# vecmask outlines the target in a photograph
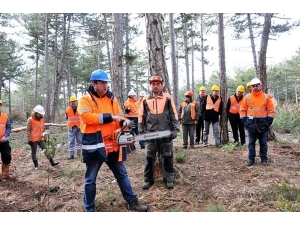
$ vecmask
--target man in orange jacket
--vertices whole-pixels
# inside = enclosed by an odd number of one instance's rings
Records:
[[[83,134],[82,145],[82,153],[83,161],[86,165],[85,179],[84,184],[84,206],[86,211],[90,212],[95,211],[96,181],[97,175],[103,163],[105,162],[114,175],[117,181],[123,197],[127,203],[128,209],[139,211],[147,211],[148,207],[139,203],[137,196],[134,194],[126,169],[124,162],[126,159],[126,147],[118,146],[115,133],[121,126],[120,122],[125,120],[126,125],[130,127],[130,120],[126,119],[118,101],[114,96],[112,92],[108,91],[108,86],[107,84],[110,80],[106,72],[100,69],[93,71],[90,77],[91,85],[87,90],[87,93],[79,100],[78,109],[81,121],[80,127]]]
[[[79,114],[77,110],[77,106],[78,104],[77,99],[75,96],[71,96],[70,99],[70,104],[71,105],[66,108],[66,115],[68,131],[68,141],[69,155],[68,160],[74,159],[75,145],[75,140],[76,142],[76,147],[77,151],[76,152],[78,157],[80,157],[81,153],[82,141],[82,134],[80,130],[80,121]]]
[[[274,105],[271,96],[267,94],[263,93],[262,89],[261,82],[258,78],[251,79],[252,92],[244,97],[241,103],[240,108],[240,117],[244,124],[245,128],[248,132],[249,141],[248,148],[248,159],[247,166],[252,166],[255,162],[256,153],[255,146],[256,141],[258,138],[260,147],[259,155],[263,166],[268,166],[268,159],[267,154],[268,150],[267,139],[269,127],[271,126],[275,113]]]
[[[3,103],[1,99],[0,101],[0,149],[2,164],[2,178],[8,178],[9,176],[9,170],[12,157],[11,156],[11,147],[9,144],[8,136],[9,137],[10,136],[12,127],[11,124],[9,117],[4,113],[2,111],[2,107]]]
[[[154,183],[154,170],[156,162],[156,156],[159,155],[162,159],[162,169],[163,181],[168,189],[173,189],[175,177],[174,172],[173,157],[174,159],[173,150],[173,145],[172,140],[176,138],[179,130],[178,116],[173,98],[169,93],[163,92],[164,84],[163,78],[159,75],[150,76],[149,82],[151,90],[150,94],[144,97],[142,104],[140,108],[138,121],[139,125],[139,131],[142,133],[147,133],[170,130],[172,132],[171,136],[145,141],[146,147],[146,162],[144,170],[144,180],[143,189],[149,189]]]
[[[245,135],[245,131],[243,122],[241,120],[239,112],[241,100],[242,100],[244,96],[243,95],[245,88],[241,85],[237,87],[236,92],[233,96],[232,94],[228,99],[226,107],[227,116],[230,123],[234,140],[235,145],[238,146],[239,144],[244,145],[246,141]]]
[[[137,97],[136,93],[132,90],[128,92],[128,98],[126,102],[124,104],[125,111],[125,115],[130,121],[131,119],[131,123],[134,128],[132,130],[136,135],[139,134],[138,127],[138,112],[139,108],[137,104]],[[145,146],[144,142],[140,141],[139,143],[142,150],[143,148],[144,150]],[[133,144],[130,146],[127,147],[130,148],[131,151],[134,151],[136,148],[134,144]]]

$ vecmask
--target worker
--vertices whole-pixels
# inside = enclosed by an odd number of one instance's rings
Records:
[[[1,99],[0,102],[0,150],[2,165],[2,172],[1,177],[4,179],[9,178],[9,174],[11,161],[12,158],[11,153],[11,147],[8,139],[11,133],[12,128],[10,120],[6,113],[5,114],[2,110],[3,103]]]
[[[68,131],[68,145],[69,155],[68,160],[74,159],[75,147],[78,158],[79,157],[81,156],[82,140],[82,134],[80,130],[80,121],[79,114],[77,110],[77,106],[78,102],[76,97],[75,96],[71,96],[69,100],[70,104],[66,109],[66,115]],[[76,147],[75,145],[76,142]]]

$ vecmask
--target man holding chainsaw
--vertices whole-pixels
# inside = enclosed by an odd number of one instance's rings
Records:
[[[85,179],[84,184],[84,203],[85,211],[90,212],[95,211],[96,183],[97,175],[104,161],[113,173],[117,181],[123,197],[127,203],[128,209],[143,212],[148,211],[148,206],[140,204],[137,197],[134,193],[128,176],[124,162],[126,158],[126,146],[122,147],[117,143],[117,139],[115,134],[116,130],[120,129],[122,120],[127,126],[130,126],[130,120],[126,119],[118,101],[114,96],[112,92],[108,90],[108,83],[110,80],[106,72],[100,69],[93,71],[90,77],[91,85],[86,91],[88,92],[80,99],[78,106],[78,110],[81,122],[80,129],[83,134],[82,143],[82,155],[83,161],[86,165]]]
[[[156,155],[160,154],[162,161],[162,170],[163,180],[169,190],[170,189],[174,188],[174,174],[172,140],[176,138],[177,134],[180,130],[179,127],[177,111],[172,96],[168,93],[163,92],[164,83],[162,77],[158,75],[153,75],[149,80],[151,91],[151,93],[145,96],[139,111],[138,126],[139,124],[139,132],[149,136],[152,135],[155,137],[149,140],[145,139],[146,149],[146,162],[144,170],[144,180],[143,189],[147,189],[154,184],[154,178],[153,174],[156,160]],[[162,135],[157,137],[155,133],[161,131],[169,131],[170,135],[166,136]]]

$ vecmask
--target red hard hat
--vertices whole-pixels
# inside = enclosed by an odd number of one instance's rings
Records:
[[[189,96],[192,97],[193,96],[193,92],[191,91],[187,91],[185,94],[185,96]]]

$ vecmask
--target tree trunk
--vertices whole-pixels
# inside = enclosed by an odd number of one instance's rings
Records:
[[[145,14],[146,22],[146,36],[147,46],[149,58],[149,64],[150,76],[155,75],[159,75],[163,77],[165,84],[164,91],[166,90],[170,90],[169,78],[166,63],[164,44],[163,37],[162,23],[163,17],[161,13],[147,13]]]
[[[259,76],[261,83],[263,92],[266,92],[267,85],[266,60],[267,47],[268,45],[269,35],[271,27],[271,14],[269,13],[265,13],[264,20],[264,25],[261,38],[261,43],[259,55],[259,70],[260,78]]]
[[[187,23],[184,13],[182,16],[183,31],[184,45],[185,64],[186,70],[187,88],[186,86],[187,90],[190,90],[190,85],[189,68],[189,59],[188,42],[187,27]]]
[[[124,66],[123,61],[123,14],[121,13],[117,13],[113,14],[114,25],[113,32],[113,39],[112,60],[112,72],[111,76],[112,84],[112,89],[114,94],[118,99],[122,108],[123,108],[124,102],[124,98],[122,92],[123,88],[124,90],[123,83]]]
[[[224,32],[223,18],[223,14],[219,12],[218,17],[219,21],[218,26],[218,31],[219,51],[219,58],[220,78],[220,97],[222,98],[223,102],[223,108],[220,119],[220,135],[221,143],[224,144],[228,143],[229,139],[228,134],[228,125],[227,120],[228,122],[226,110],[227,89],[226,75],[225,56]]]
[[[252,23],[251,18],[249,13],[247,13],[248,26],[249,30],[249,34],[251,45],[252,52],[253,58],[254,68],[256,75],[256,77],[259,77],[259,72],[257,62],[256,50],[255,48],[254,39]]]
[[[48,22],[49,24],[48,18],[48,14],[46,14],[45,25],[45,44],[44,48],[45,50],[45,75],[47,87],[47,93],[45,106],[46,110],[45,117],[45,122],[50,122],[51,120],[50,99],[51,93],[50,89],[51,87],[50,83],[49,70],[49,64],[48,41],[48,33],[49,29]]]
[[[174,102],[176,106],[176,108],[178,108],[180,103],[179,102],[179,97],[178,99],[179,91],[178,74],[176,56],[175,34],[174,25],[173,14],[171,13],[169,14],[170,32],[170,37],[171,55],[172,72],[173,90]]]
[[[204,36],[203,29],[204,31],[203,26],[204,26],[203,23],[203,15],[201,12],[200,17],[200,29],[201,35],[200,33],[201,37],[201,62],[202,78],[202,85],[205,86],[206,86],[205,75],[205,67],[204,69],[205,64],[204,59],[205,61],[204,56]]]

